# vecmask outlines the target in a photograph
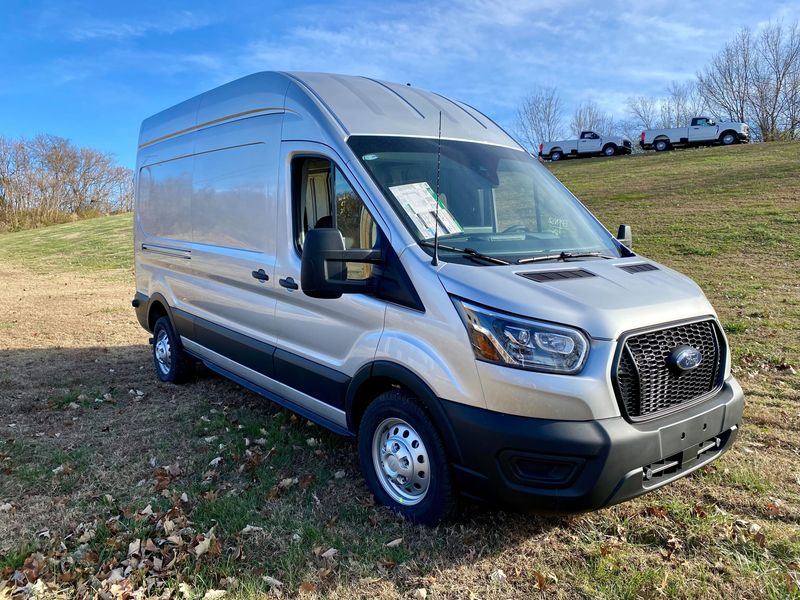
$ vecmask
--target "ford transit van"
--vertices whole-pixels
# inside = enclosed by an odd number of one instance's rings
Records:
[[[729,346],[713,308],[692,280],[632,251],[629,226],[615,238],[567,189],[509,135],[478,109],[435,93],[370,78],[316,73],[265,72],[248,76],[195,97],[146,119],[141,126],[136,169],[135,229],[136,313],[140,324],[151,333],[155,373],[163,382],[185,382],[196,362],[333,431],[356,439],[363,476],[376,499],[414,521],[433,524],[448,516],[458,495],[557,514],[594,510],[654,490],[718,458],[735,440],[742,416],[743,393],[731,375]]]

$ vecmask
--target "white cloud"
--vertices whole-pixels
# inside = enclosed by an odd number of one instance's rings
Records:
[[[87,19],[73,24],[66,32],[68,37],[75,41],[81,41],[102,39],[107,40],[120,40],[134,38],[139,38],[150,35],[169,35],[184,31],[190,31],[200,29],[214,22],[207,16],[196,14],[190,11],[183,11],[176,14],[164,14],[160,20],[135,20],[131,18],[125,20],[117,19],[111,20]]]

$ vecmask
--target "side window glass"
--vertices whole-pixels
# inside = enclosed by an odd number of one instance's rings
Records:
[[[373,219],[362,201],[339,168],[327,159],[316,157],[301,157],[293,160],[292,167],[295,236],[298,248],[301,252],[306,233],[313,228],[336,228],[341,232],[346,249],[372,249],[378,245],[378,229]],[[367,279],[372,273],[372,265],[356,263],[347,263],[348,279]]]
[[[336,226],[343,235],[346,249],[372,249],[377,244],[377,230],[374,222],[362,201],[356,194],[352,187],[337,167],[335,171],[335,190]]]

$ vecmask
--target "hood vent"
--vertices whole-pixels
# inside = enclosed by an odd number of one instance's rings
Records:
[[[618,265],[618,269],[619,268],[629,273],[633,274],[651,271],[659,270],[658,266],[648,263],[638,263],[640,264],[624,265]]]
[[[593,273],[580,269],[569,269],[567,270],[538,271],[525,273],[517,273],[521,276],[537,282],[555,282],[580,278],[595,277]]]

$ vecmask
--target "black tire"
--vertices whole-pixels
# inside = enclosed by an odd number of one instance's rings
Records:
[[[617,152],[617,148],[615,144],[610,144],[603,148],[603,154],[608,157],[615,156]]]
[[[659,139],[654,142],[653,146],[656,152],[662,152],[667,150],[671,147],[667,140]]]
[[[563,156],[561,151],[552,151],[550,155],[550,160],[553,161],[557,161],[561,160]]]
[[[732,145],[738,142],[738,135],[734,132],[728,131],[722,133],[719,140],[722,145]]]
[[[157,320],[153,330],[153,359],[154,367],[157,377],[163,382],[178,384],[188,381],[194,373],[194,364],[192,359],[183,349],[179,338],[175,332],[168,316],[162,316]]]
[[[444,445],[430,418],[420,404],[407,392],[397,389],[380,394],[367,408],[360,422],[358,433],[358,450],[362,473],[377,502],[390,508],[412,522],[433,526],[450,516],[455,509],[455,499],[449,466]],[[413,467],[410,471],[417,471],[417,464],[427,467],[415,473],[427,478],[427,487],[420,499],[398,500],[396,486],[391,496],[388,490],[399,484],[390,482],[386,469],[391,470],[391,464],[380,459],[380,449],[386,448],[396,440],[402,445],[409,438],[412,443],[387,456],[402,470],[401,462],[396,459],[407,451]],[[414,434],[409,437],[404,426],[394,421],[403,421]],[[375,433],[380,431],[386,431],[387,438]],[[413,454],[416,452],[424,454],[426,460],[419,460],[422,456]],[[421,441],[421,445],[410,447],[415,441]]]

